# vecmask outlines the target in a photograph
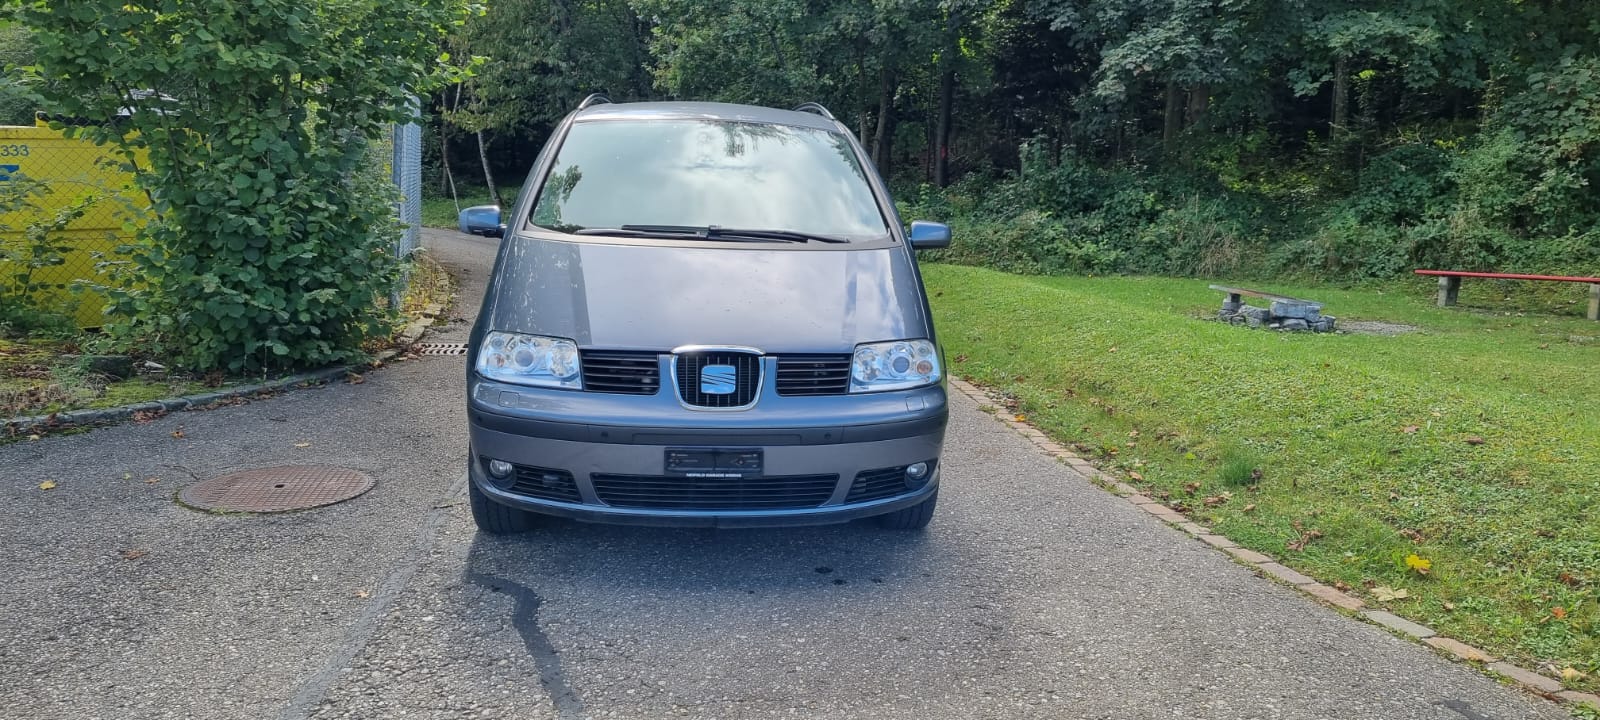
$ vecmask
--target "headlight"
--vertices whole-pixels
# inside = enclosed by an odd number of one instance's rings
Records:
[[[937,351],[932,342],[925,340],[907,340],[859,345],[854,352],[850,393],[869,392],[912,388],[937,383],[941,376]]]
[[[476,370],[483,377],[504,382],[526,385],[581,389],[580,365],[578,349],[574,342],[564,339],[514,333],[490,332],[485,338],[477,356]]]

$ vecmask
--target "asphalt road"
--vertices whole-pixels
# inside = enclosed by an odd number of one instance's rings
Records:
[[[660,718],[1103,718],[1516,720],[1565,717],[1561,710],[1254,576],[1225,557],[1094,487],[958,396],[954,401],[939,515],[923,535],[886,532],[867,524],[759,531],[631,529],[557,522],[520,538],[476,536],[464,502],[463,370],[458,356],[405,362],[370,374],[366,383],[304,391],[261,402],[0,447],[0,623],[0,718]],[[327,463],[360,469],[377,479],[376,489],[350,502],[311,511],[271,516],[212,515],[173,502],[179,487],[224,471],[284,463]],[[424,241],[464,277],[461,314],[474,314],[496,242],[433,230]],[[461,340],[464,317],[438,337]]]

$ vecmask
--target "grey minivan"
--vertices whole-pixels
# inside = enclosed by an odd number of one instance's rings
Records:
[[[613,103],[593,96],[559,125],[537,159],[515,206],[489,234],[504,237],[467,354],[470,504],[478,528],[491,534],[523,531],[541,514],[608,523],[715,526],[807,525],[874,517],[887,528],[921,529],[935,513],[947,412],[944,366],[913,250],[948,246],[949,228],[920,221],[903,230],[884,184],[849,131],[818,104],[791,111],[716,103]]]

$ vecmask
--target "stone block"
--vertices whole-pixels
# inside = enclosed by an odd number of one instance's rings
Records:
[[[1298,586],[1301,590],[1325,602],[1338,607],[1353,611],[1361,609],[1364,603],[1360,600],[1344,593],[1335,588],[1318,583]]]
[[[1258,564],[1260,569],[1272,576],[1293,585],[1304,585],[1314,583],[1313,579],[1278,563],[1272,562]]]
[[[1429,638],[1436,635],[1435,631],[1429,628],[1381,610],[1369,610],[1362,613],[1367,618],[1377,623],[1411,636],[1421,639]]]
[[[1488,665],[1489,670],[1509,678],[1518,683],[1545,693],[1555,693],[1563,690],[1561,683],[1555,679],[1503,662],[1495,662]]]
[[[131,357],[120,355],[75,355],[70,354],[60,356],[61,360],[69,364],[75,364],[88,371],[121,379],[129,378],[133,373],[133,362]]]
[[[1314,318],[1320,314],[1321,305],[1316,303],[1281,300],[1273,300],[1270,305],[1269,311],[1273,317],[1303,319]]]
[[[1440,636],[1436,636],[1423,640],[1426,644],[1446,651],[1462,660],[1476,662],[1491,662],[1497,659],[1484,651],[1452,639]]]

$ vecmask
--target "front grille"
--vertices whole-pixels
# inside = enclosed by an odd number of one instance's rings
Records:
[[[582,501],[573,476],[569,471],[520,465],[513,465],[515,482],[507,491],[534,498],[575,503]]]
[[[625,508],[689,510],[770,510],[811,508],[820,506],[830,498],[838,481],[838,475],[815,475],[748,478],[696,478],[607,474],[591,474],[591,481],[600,500],[611,506]]]
[[[640,395],[655,395],[660,387],[659,353],[652,351],[618,351],[584,350],[580,353],[584,391]]]
[[[741,408],[754,402],[759,391],[761,375],[761,355],[734,351],[683,352],[675,357],[678,393],[684,403],[692,406],[710,408]],[[713,365],[728,365],[734,368],[733,391],[725,394],[702,392],[702,369]]]
[[[846,499],[846,503],[865,502],[893,497],[910,491],[906,483],[905,470],[907,466],[861,471],[855,478]],[[933,472],[935,463],[929,462],[929,476]]]
[[[780,396],[814,396],[847,394],[850,385],[852,354],[815,354],[811,355],[783,355],[778,358],[777,368],[776,389]]]

